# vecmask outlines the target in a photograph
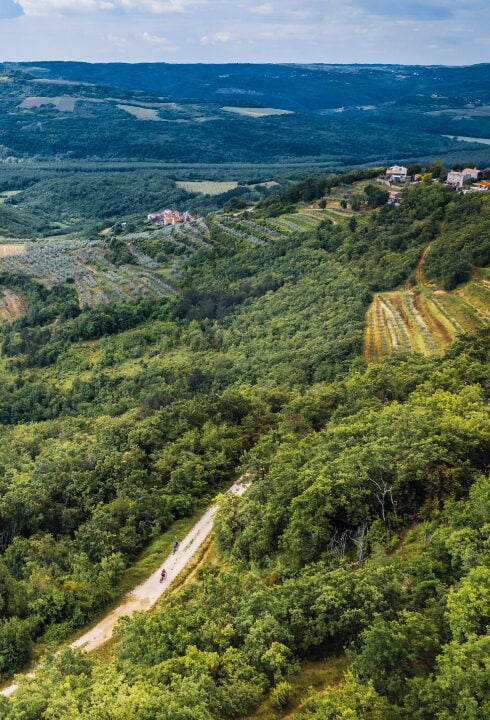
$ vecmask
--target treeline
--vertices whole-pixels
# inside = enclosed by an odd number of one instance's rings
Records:
[[[308,202],[319,199],[330,193],[332,188],[341,184],[350,185],[361,180],[376,178],[383,169],[378,167],[365,170],[353,170],[346,173],[331,174],[320,177],[309,177],[295,184],[290,188],[280,193],[273,193],[268,197],[256,204],[255,211],[269,217],[274,217],[289,212],[294,205],[299,202]]]
[[[35,169],[16,172],[9,170],[0,186],[4,192],[13,187],[18,193],[6,198],[0,206],[0,233],[14,237],[32,237],[36,235],[61,234],[63,230],[94,232],[104,228],[109,223],[126,221],[125,232],[141,230],[147,214],[168,207],[189,211],[195,215],[205,215],[215,211],[235,196],[245,196],[249,202],[258,200],[269,191],[265,188],[251,190],[246,187],[240,187],[217,196],[205,196],[183,190],[176,185],[175,177],[180,171],[172,170],[148,170],[142,169],[111,171],[95,166],[92,172],[87,169],[76,172],[69,166],[61,165],[60,170],[46,169],[43,173]],[[237,166],[235,173],[230,169],[230,178],[234,179],[244,171]],[[119,233],[124,230],[119,225],[113,229]],[[188,170],[194,175],[196,170]]]
[[[174,182],[161,173],[153,171],[106,173],[100,171],[95,174],[66,173],[60,177],[41,180],[12,198],[12,202],[32,212],[49,212],[50,216],[60,221],[79,217],[100,221],[105,219],[124,216],[136,213],[147,213],[165,207],[175,205],[179,207],[187,202],[189,194],[183,190],[176,188]]]
[[[49,218],[44,213],[40,214],[36,212],[25,209],[20,210],[4,203],[0,203],[0,235],[7,237],[18,238],[29,238],[39,234],[43,234],[49,231],[52,226]]]

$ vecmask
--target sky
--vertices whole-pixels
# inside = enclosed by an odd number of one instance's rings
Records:
[[[387,63],[464,65],[490,61],[490,0],[99,0],[0,0],[0,61],[72,60],[94,62],[122,62],[219,63],[223,62],[312,63]]]

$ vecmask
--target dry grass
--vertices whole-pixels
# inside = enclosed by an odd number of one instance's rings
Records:
[[[73,112],[77,101],[77,98],[64,95],[64,96],[47,97],[43,96],[32,96],[25,99],[19,106],[22,109],[35,109],[47,105],[53,105],[57,110],[65,112]]]
[[[13,322],[18,318],[27,315],[27,309],[23,297],[17,292],[7,289],[0,289],[0,318],[8,322]]]
[[[25,253],[26,248],[24,243],[13,243],[9,244],[0,244],[0,257],[4,257],[20,255]]]
[[[146,120],[160,122],[161,120],[156,109],[149,108],[137,106],[118,104],[117,108],[135,117],[139,120]]]
[[[281,109],[273,108],[242,107],[224,106],[222,110],[245,116],[247,117],[258,118],[270,116],[276,116],[290,114],[294,114],[293,111]]]
[[[234,181],[223,182],[213,181],[177,181],[175,186],[191,193],[197,193],[210,196],[216,196],[238,188],[238,182]]]

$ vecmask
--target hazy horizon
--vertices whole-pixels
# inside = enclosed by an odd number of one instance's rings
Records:
[[[350,0],[341,4],[333,0],[275,1],[243,0],[232,6],[222,0],[0,0],[0,44],[3,62],[67,61],[93,62],[165,62],[175,64],[185,63],[356,64],[385,64],[465,66],[486,63],[490,58],[490,41],[487,30],[490,25],[490,5],[485,1],[429,0],[425,2],[406,0]]]

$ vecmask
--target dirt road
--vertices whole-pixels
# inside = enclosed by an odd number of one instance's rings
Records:
[[[166,557],[157,571],[126,595],[121,604],[95,626],[70,644],[70,648],[81,648],[87,652],[91,652],[102,645],[110,639],[114,628],[120,618],[124,616],[130,616],[137,611],[146,611],[152,607],[189,562],[211,532],[214,518],[219,506],[215,504],[209,508],[180,543],[175,553]],[[239,481],[226,492],[240,496],[246,491],[251,483]],[[0,690],[0,695],[10,696],[19,688],[16,683]],[[160,572],[162,567],[166,569],[168,575],[164,581],[160,583]]]

